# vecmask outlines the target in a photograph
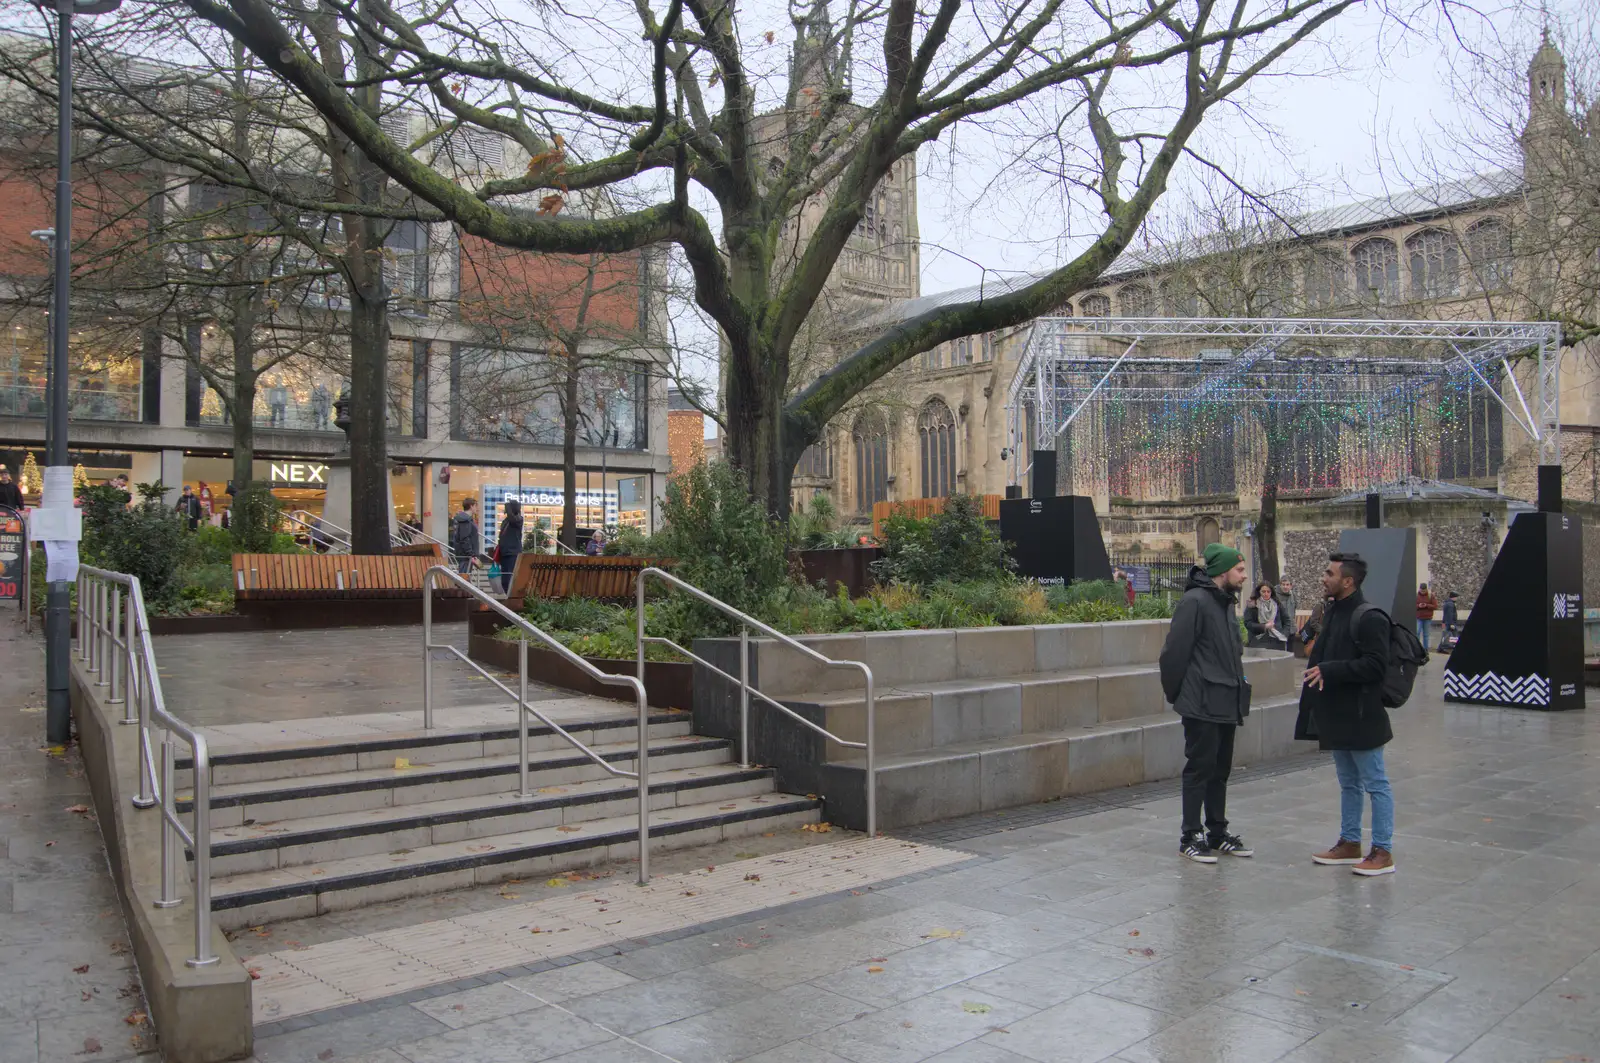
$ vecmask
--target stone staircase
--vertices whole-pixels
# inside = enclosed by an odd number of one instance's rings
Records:
[[[312,741],[228,743],[219,737],[211,772],[213,908],[225,929],[323,913],[512,878],[546,875],[637,856],[636,780],[611,776],[554,732],[530,718],[530,798],[518,797],[517,734],[510,704],[454,713],[481,721],[424,732],[363,729],[361,716],[336,718],[350,733]],[[654,711],[649,725],[652,852],[795,827],[820,819],[820,800],[777,793],[772,768],[740,768],[731,741],[694,736],[686,712]],[[602,699],[564,698],[540,706],[617,768],[632,770],[637,758],[636,722],[631,707]],[[182,810],[193,804],[189,765],[181,764],[177,787]]]
[[[863,661],[873,670],[876,684],[879,830],[888,829],[1178,776],[1183,768],[1182,722],[1164,701],[1156,663],[1169,622],[1131,621],[1120,623],[878,633],[809,637],[804,642],[830,657]],[[858,829],[865,824],[865,759],[863,753],[822,738],[772,709],[752,702],[752,758],[778,767],[781,788],[823,795],[829,821]],[[865,737],[864,695],[859,671],[824,668],[779,642],[752,641],[752,680],[762,691],[849,742]],[[1244,765],[1311,747],[1291,740],[1303,664],[1286,653],[1249,652],[1244,666],[1253,688],[1253,709],[1237,738],[1234,763]],[[739,728],[736,692],[703,668],[696,677],[696,732],[733,737]],[[737,642],[705,639],[696,652],[737,675]]]

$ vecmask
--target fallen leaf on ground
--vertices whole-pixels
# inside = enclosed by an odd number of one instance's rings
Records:
[[[92,1037],[87,1037],[83,1043],[83,1051],[79,1054],[97,1054],[101,1052],[103,1047],[100,1041]]]
[[[566,788],[558,786],[539,787],[535,792],[543,794],[554,794],[567,792]]]
[[[511,900],[520,899],[520,893],[500,891],[499,895],[502,899]]]
[[[557,827],[558,832],[569,833],[577,832],[581,830],[578,826],[563,825]]]
[[[259,980],[261,977],[261,972],[259,968],[255,968],[247,968],[247,973],[252,980]]]
[[[964,1001],[962,1004],[962,1011],[972,1014],[989,1014],[992,1010],[992,1006],[986,1003],[970,1001]]]
[[[139,1010],[135,1010],[124,1018],[124,1022],[131,1026],[142,1026],[147,1023],[148,1017],[144,1011]]]
[[[887,962],[885,957],[875,957],[874,958],[870,958],[865,962],[879,964]]]
[[[128,946],[123,942],[118,940],[110,942],[110,951],[114,954],[125,954],[128,950]]]
[[[1133,937],[1137,937],[1141,935],[1141,931],[1137,929],[1129,931],[1128,936]]]
[[[85,990],[80,992],[80,999],[85,1002],[90,1001],[94,994],[89,991]]]
[[[900,1025],[902,1028],[909,1029],[914,1028],[914,1024],[909,1021],[902,1021]]]
[[[54,841],[48,841],[45,843],[45,847],[54,847],[57,843]]]
[[[763,832],[761,836],[765,838],[770,838],[775,837],[775,832]]]
[[[831,832],[831,825],[827,823],[811,823],[809,824],[804,824],[800,827],[800,831],[818,833],[826,833]]]
[[[78,805],[68,806],[65,811],[78,814],[87,814],[90,810],[88,805],[79,804]]]
[[[396,757],[394,763],[394,770],[403,770],[411,768],[411,763],[408,758],[402,757]]]
[[[1147,947],[1145,948],[1135,949],[1131,948],[1126,950],[1129,955],[1135,955],[1150,958],[1156,956],[1156,951],[1152,948]]]
[[[90,964],[82,964],[84,965],[77,966],[73,968],[74,972],[80,974],[86,973],[90,968]]]
[[[452,1005],[452,1009],[459,1012],[463,1012],[465,1009],[465,1005],[461,1004]]]
[[[566,878],[552,878],[545,883],[547,887],[554,888],[563,888],[568,887],[571,883]]]
[[[866,973],[873,974],[883,973],[885,969],[881,966],[869,966]]]
[[[964,930],[954,930],[940,927],[936,927],[921,937],[924,939],[958,939],[964,936]]]
[[[744,875],[744,881],[751,882],[757,882],[761,881],[761,875],[752,873]]]

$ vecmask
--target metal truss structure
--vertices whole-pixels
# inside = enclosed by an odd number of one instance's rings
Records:
[[[1540,464],[1559,464],[1559,324],[1540,322],[1419,321],[1329,318],[1048,318],[1035,319],[1007,400],[1011,445],[1011,483],[1020,482],[1027,469],[1028,415],[1033,416],[1033,446],[1050,447],[1091,402],[1147,403],[1171,407],[1270,403],[1362,407],[1369,414],[1403,410],[1443,381],[1487,390],[1536,444]],[[1536,362],[1531,409],[1511,363],[1513,358]],[[1501,370],[1514,404],[1488,378]]]

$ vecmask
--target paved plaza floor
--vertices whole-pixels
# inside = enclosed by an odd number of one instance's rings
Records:
[[[1164,783],[930,826],[874,842],[839,832],[762,838],[661,856],[652,890],[636,890],[624,865],[605,877],[487,887],[244,931],[234,943],[279,995],[280,1012],[259,1025],[254,1063],[644,1063],[756,1060],[766,1063],[1088,1063],[1578,1062],[1600,1058],[1600,724],[1595,717],[1444,705],[1435,665],[1396,722],[1389,758],[1398,804],[1397,875],[1368,881],[1308,860],[1337,835],[1337,787],[1327,758],[1312,755],[1241,771],[1232,792],[1231,818],[1259,855],[1204,867],[1176,857],[1176,784]],[[38,644],[0,639],[6,859],[0,885],[0,1062],[77,1063],[132,1058],[147,1041],[123,1020],[140,1008],[101,849],[84,805],[87,789],[73,760],[43,753]],[[243,697],[211,724],[247,723],[272,704],[300,704],[291,694],[254,693],[234,668]],[[504,970],[483,950],[485,938],[536,940]],[[359,712],[389,711],[384,698],[361,697]],[[573,949],[546,943],[570,932]]]
[[[1028,808],[905,834],[941,857],[936,867],[666,933],[261,1025],[257,1063],[532,1063],[641,1063],[758,1060],[764,1063],[1088,1063],[1105,1059],[1125,1063],[1523,1063],[1600,1058],[1600,865],[1600,726],[1588,713],[1560,715],[1444,705],[1434,667],[1397,720],[1390,761],[1399,806],[1398,875],[1370,881],[1308,860],[1337,836],[1337,788],[1330,763],[1319,754],[1243,773],[1233,791],[1232,818],[1259,854],[1208,868],[1176,858],[1176,786],[1165,784]],[[426,967],[452,910],[497,929],[527,923],[526,899],[506,900],[502,921],[488,891],[390,905],[369,917],[390,942],[404,942],[408,911],[419,930],[410,952]],[[613,882],[592,894],[571,892],[567,913],[631,890]],[[317,920],[264,931],[312,938]]]

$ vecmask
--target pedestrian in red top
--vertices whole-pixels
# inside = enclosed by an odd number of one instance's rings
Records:
[[[1430,590],[1426,582],[1420,584],[1417,594],[1415,607],[1418,637],[1424,647],[1428,646],[1431,632],[1431,622],[1440,603],[1437,598]]]

